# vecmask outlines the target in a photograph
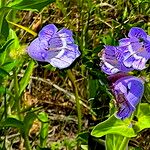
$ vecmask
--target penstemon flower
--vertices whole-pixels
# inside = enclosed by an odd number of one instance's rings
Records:
[[[128,34],[128,38],[124,38],[120,40],[119,41],[119,46],[125,47],[125,50],[123,55],[124,57],[123,62],[126,67],[129,67],[138,70],[142,70],[146,68],[146,63],[150,58],[150,36],[146,34],[146,32],[142,29],[138,27],[134,27],[132,28],[131,28]]]
[[[37,38],[33,40],[29,46],[28,47],[27,52],[29,55],[29,56],[38,61],[47,62],[51,64],[51,65],[60,69],[66,68],[67,67],[71,65],[76,58],[80,56],[80,52],[77,45],[75,43],[74,45],[74,40],[72,36],[73,36],[72,31],[68,30],[69,29],[64,28],[59,31],[58,31],[57,27],[53,24],[49,24],[42,28],[42,29],[39,33]]]
[[[116,101],[116,103],[118,110],[116,114],[116,117],[123,120],[124,119],[130,117],[133,112],[134,111],[136,106],[140,101],[143,95],[144,89],[144,82],[140,79],[136,77],[132,76],[127,76],[127,74],[123,74],[119,75],[117,73],[115,76],[114,74],[112,78],[110,75],[109,80],[112,80],[110,81],[114,82],[111,87],[115,97]]]

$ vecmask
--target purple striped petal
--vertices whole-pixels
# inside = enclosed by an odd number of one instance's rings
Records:
[[[67,43],[68,44],[72,44],[74,41],[73,36],[72,38],[73,34],[72,31],[65,28],[64,28],[62,29],[61,29],[58,33],[62,40],[64,40],[65,39]]]
[[[123,54],[126,49],[124,48],[126,47],[123,47],[119,46],[121,47],[109,46],[105,46],[105,48],[102,55],[102,61],[100,65],[101,65],[101,67],[102,71],[109,75],[114,74],[118,72],[128,72],[134,69],[130,68],[129,68],[123,64]]]
[[[46,48],[48,47],[48,43],[46,41],[42,41],[42,42],[38,39],[40,38],[36,38],[36,39],[32,41],[30,45],[28,47],[27,51],[29,55],[29,56],[38,61],[45,61],[46,55],[47,57],[47,52]]]
[[[118,108],[118,112],[116,113],[116,117],[122,119],[124,119],[130,117],[133,112],[134,111],[136,106],[140,101],[143,95],[144,89],[144,84],[142,80],[136,77],[131,76],[127,76],[119,79],[113,84],[113,91],[115,95],[116,99],[117,106]]]
[[[57,31],[58,30],[56,26],[54,24],[51,24],[47,25],[44,27],[42,29],[39,33],[38,35],[40,39],[40,40],[44,40],[49,41]]]
[[[142,29],[138,27],[132,27],[129,32],[128,35],[130,38],[135,37],[139,39],[146,39],[147,37],[147,36],[146,32]]]
[[[78,50],[78,46],[74,44],[70,44],[72,45],[67,45],[67,48],[63,49],[59,52],[57,56],[56,56],[50,60],[47,61],[51,64],[51,65],[60,69],[62,69],[70,66],[76,58],[80,56],[80,51]]]
[[[58,32],[56,31],[58,30],[54,24],[50,24],[46,26],[42,28],[42,29],[39,33],[38,38],[35,39],[29,46],[27,51],[29,55],[29,56],[38,61],[41,61],[48,62],[55,67],[57,67],[61,69],[65,68],[71,65],[75,59],[81,55],[79,51],[78,47],[75,43],[74,45],[74,40],[72,36],[72,31],[68,30],[69,29],[64,28]]]

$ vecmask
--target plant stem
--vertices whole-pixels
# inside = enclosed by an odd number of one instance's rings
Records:
[[[128,145],[129,139],[130,138],[125,137],[124,138],[119,148],[119,150],[126,150]]]
[[[25,135],[23,136],[24,140],[24,144],[26,148],[26,150],[32,150],[30,144],[29,140],[28,135]]]
[[[19,92],[19,88],[18,81],[17,74],[16,70],[13,70],[14,81],[14,85],[15,97],[15,102],[14,106],[17,110],[17,112],[19,119],[21,119],[20,112],[20,105]]]
[[[75,82],[75,80],[76,80],[74,75],[73,75],[71,70],[67,70],[67,72],[68,76],[74,87],[75,95],[76,104],[78,119],[78,133],[80,133],[82,124],[81,119],[82,119],[81,108],[79,100],[79,96],[77,86]]]

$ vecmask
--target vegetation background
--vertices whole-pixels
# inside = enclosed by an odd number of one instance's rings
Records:
[[[86,149],[87,145],[89,149],[94,150],[104,149],[104,138],[97,139],[89,135],[93,126],[107,119],[109,116],[110,101],[112,105],[113,97],[109,88],[106,75],[100,70],[100,56],[104,45],[117,45],[118,40],[126,36],[131,27],[142,27],[150,36],[150,4],[149,0],[67,0],[56,0],[56,1],[39,10],[39,11],[24,10],[24,8],[12,10],[10,14],[6,17],[9,22],[9,28],[14,30],[18,38],[18,43],[19,47],[17,50],[12,48],[11,49],[9,54],[11,58],[19,60],[17,73],[17,80],[20,81],[28,67],[30,60],[31,60],[26,53],[26,48],[35,37],[21,27],[27,27],[38,33],[44,25],[53,23],[59,28],[65,27],[73,31],[75,43],[78,44],[82,55],[68,68],[71,69],[75,77],[80,99],[82,115],[82,131],[78,136],[78,124],[74,92],[73,86],[67,74],[67,69],[59,70],[46,63],[36,62],[36,64],[26,88],[21,96],[22,100],[20,101],[23,114],[32,109],[40,113],[44,113],[46,121],[44,125],[37,119],[33,119],[32,126],[29,132],[29,139],[33,149],[37,149],[39,142],[39,136],[41,139],[41,128],[45,127],[47,131],[43,130],[46,134],[44,138],[46,139],[45,144],[47,148],[54,150],[72,150],[77,148],[77,138],[83,145],[82,149]],[[23,149],[23,141],[17,129],[11,128],[6,128],[5,130],[1,130],[1,149]],[[137,137],[130,140],[129,145],[131,150],[150,150],[150,130],[145,128]],[[145,87],[143,102],[150,103],[149,97],[150,95],[150,85],[149,81]],[[144,76],[148,80],[150,77],[149,72],[150,70],[150,66],[142,72],[135,71],[134,75]],[[2,84],[9,88],[14,77],[10,76],[8,77],[3,77]],[[1,92],[1,104],[6,96],[5,92]],[[15,89],[12,89],[12,93],[15,93]],[[2,104],[0,108],[6,108]],[[14,24],[22,25],[19,27]],[[43,5],[42,0],[40,5]],[[13,110],[10,114],[13,115]]]

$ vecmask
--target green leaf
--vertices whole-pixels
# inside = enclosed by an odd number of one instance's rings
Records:
[[[23,0],[19,3],[16,4],[16,0],[14,1],[9,3],[8,7],[14,8],[15,9],[24,10],[39,11],[46,6],[51,3],[55,1],[56,0],[41,0],[43,1],[35,0]]]
[[[132,127],[130,127],[130,123],[125,121],[123,121],[119,119],[117,119],[114,115],[112,116],[105,121],[96,125],[92,131],[91,135],[96,137],[100,137],[108,134],[117,134],[127,137],[135,137],[136,135]]]
[[[13,40],[14,39],[9,39],[11,40],[6,41],[2,47],[0,49],[0,64],[4,64],[7,58],[8,60],[9,57],[9,50],[8,49],[11,44],[12,44]]]
[[[21,94],[25,89],[28,84],[29,84],[30,78],[31,75],[34,68],[34,64],[35,64],[33,60],[32,59],[29,63],[29,64],[24,74],[24,75],[21,80],[19,84],[20,89],[19,90],[19,95],[21,95]]]
[[[4,41],[2,40],[6,40],[9,33],[8,22],[7,24],[6,18],[5,18],[8,12],[8,8],[3,8],[5,7],[1,8],[0,9],[0,19],[1,17],[0,22],[0,43]]]
[[[10,74],[2,68],[0,66],[0,76],[3,77],[8,76],[6,75],[10,76]]]
[[[146,128],[150,128],[150,104],[146,103],[140,103],[139,106],[137,114],[138,121],[136,122],[134,127],[136,131],[136,132],[140,132],[142,130]]]
[[[12,96],[13,98],[13,93],[12,95],[11,91],[8,91],[10,90],[2,86],[0,86],[0,94],[2,94],[6,93]]]
[[[0,126],[5,127],[14,127],[19,129],[23,128],[23,122],[16,119],[17,118],[10,118],[12,117],[8,118],[3,122],[2,122]]]
[[[16,61],[4,63],[2,66],[3,69],[8,72],[12,71],[12,70],[18,63],[17,59]]]
[[[88,144],[89,134],[89,132],[87,131],[85,132],[83,132],[78,135],[77,140],[81,142],[80,143],[84,145]]]
[[[23,122],[24,124],[23,128],[22,129],[23,133],[25,134],[23,135],[28,135],[29,131],[32,126],[34,121],[37,117],[35,113],[33,112],[28,112],[25,117]]]
[[[48,132],[49,122],[48,123],[49,119],[48,121],[48,115],[44,112],[42,112],[38,114],[38,118],[42,123],[40,133],[40,147],[44,148],[46,145],[46,141],[48,136]]]
[[[2,53],[13,43],[14,39],[9,39],[11,40],[6,41],[4,45],[0,48],[0,53]]]
[[[39,120],[43,123],[47,123],[49,121],[48,118],[47,114],[44,112],[40,112],[42,113],[39,113],[37,117],[38,117]]]
[[[33,31],[27,27],[20,25],[16,23],[12,22],[8,20],[7,21],[7,22],[22,29],[31,34],[35,37],[37,36],[37,33]]]
[[[9,30],[9,34],[8,39],[14,39],[14,42],[10,45],[10,49],[18,49],[20,46],[19,42],[19,38],[17,36],[15,31],[10,28]]]
[[[107,150],[119,150],[119,148],[124,138],[123,136],[115,134],[109,134],[107,135],[106,136],[106,146]]]

